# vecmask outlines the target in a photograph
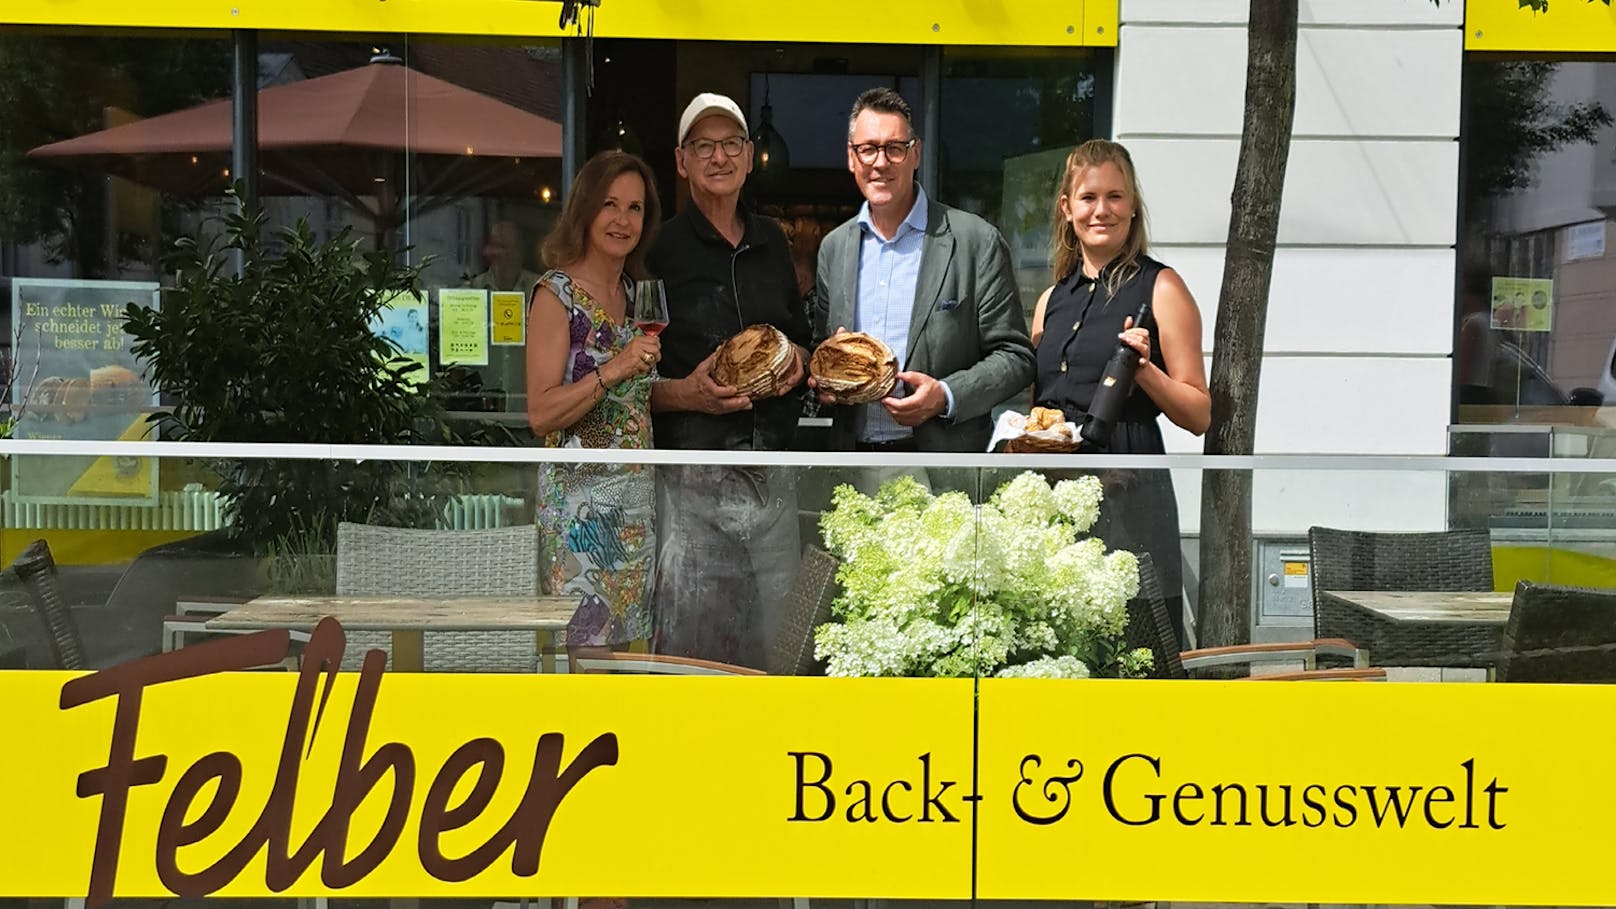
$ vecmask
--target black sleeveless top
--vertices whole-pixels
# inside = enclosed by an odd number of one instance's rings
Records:
[[[1150,257],[1139,257],[1139,270],[1109,295],[1104,285],[1110,269],[1103,270],[1098,280],[1086,277],[1080,268],[1054,286],[1045,308],[1042,334],[1036,353],[1035,401],[1039,406],[1060,408],[1070,421],[1077,422],[1088,409],[1108,361],[1117,348],[1126,318],[1136,315],[1143,301],[1152,298],[1157,277],[1166,266]],[[1156,418],[1162,413],[1153,400],[1136,386],[1123,408],[1107,451],[1114,453],[1160,454],[1166,450]],[[1153,307],[1141,324],[1151,333],[1151,362],[1165,371]]]

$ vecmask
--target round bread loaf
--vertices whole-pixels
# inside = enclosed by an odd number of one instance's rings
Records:
[[[89,379],[91,398],[98,404],[121,405],[136,404],[149,395],[140,376],[126,367],[115,365],[109,365],[92,370]]]
[[[844,332],[828,339],[819,346],[812,355],[809,368],[818,389],[831,397],[838,404],[859,404],[873,402],[889,394],[896,384],[897,362],[893,351],[877,338],[863,332]]]
[[[780,393],[792,369],[794,352],[789,339],[773,325],[757,324],[744,329],[720,346],[711,369],[712,379],[719,384],[737,388],[739,393],[754,398],[772,397]]]

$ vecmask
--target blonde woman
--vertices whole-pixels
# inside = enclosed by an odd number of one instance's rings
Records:
[[[1135,386],[1114,427],[1106,453],[1164,454],[1159,415],[1199,436],[1210,426],[1211,403],[1204,372],[1201,317],[1193,297],[1178,273],[1149,256],[1145,210],[1132,160],[1123,145],[1092,139],[1070,153],[1055,204],[1054,241],[1054,285],[1043,293],[1035,310],[1031,337],[1036,349],[1035,404],[1062,410],[1074,423],[1088,410],[1119,340],[1138,352],[1140,359]],[[1096,531],[1109,546],[1153,554],[1182,644],[1181,560],[1176,502],[1167,470],[1106,472],[1108,506]],[[1139,325],[1133,319],[1148,300],[1149,306]]]

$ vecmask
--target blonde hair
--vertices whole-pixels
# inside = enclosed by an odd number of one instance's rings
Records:
[[[1121,251],[1108,265],[1104,282],[1108,293],[1115,293],[1116,289],[1141,271],[1140,258],[1149,252],[1145,205],[1131,157],[1124,146],[1107,140],[1095,139],[1081,144],[1068,155],[1054,210],[1052,252],[1054,281],[1059,283],[1081,267],[1083,258],[1076,232],[1061,210],[1061,202],[1069,197],[1087,170],[1108,163],[1113,164],[1121,171],[1133,200],[1135,213]]]
[[[637,173],[644,184],[645,202],[642,233],[638,242],[624,263],[624,273],[636,280],[646,277],[644,259],[661,224],[660,205],[652,171],[642,159],[632,154],[609,149],[591,157],[580,169],[572,184],[562,214],[542,245],[542,255],[546,266],[554,268],[572,264],[583,258],[587,248],[590,227],[601,210],[614,180],[625,173]]]

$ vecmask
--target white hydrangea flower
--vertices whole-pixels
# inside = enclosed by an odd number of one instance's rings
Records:
[[[827,661],[827,674],[831,676],[852,677],[905,676],[918,663],[927,662],[935,654],[945,651],[952,643],[952,631],[930,622],[916,622],[902,628],[891,622],[877,619],[850,623],[821,625],[816,631],[816,657]]]
[[[816,653],[836,676],[953,675],[990,675],[1011,664],[1004,674],[1080,677],[1090,674],[1089,658],[1110,660],[1096,672],[1137,675],[1138,654],[1125,654],[1117,640],[1126,624],[1126,604],[1138,589],[1137,559],[1127,552],[1106,553],[1102,540],[1077,538],[1097,519],[1101,490],[1095,478],[1061,482],[1052,489],[1042,476],[1026,471],[1006,483],[981,507],[957,491],[933,496],[909,476],[884,484],[877,497],[864,496],[849,486],[838,487],[821,525],[827,547],[843,561],[837,575],[842,589],[832,609],[839,622],[816,628]]]
[[[973,523],[960,527],[944,548],[941,561],[942,576],[948,583],[964,585],[979,596],[989,596],[1003,588],[1009,579],[1006,548],[1010,536],[1015,531],[994,508],[984,507],[976,510],[976,519]]]
[[[1091,575],[1089,597],[1091,605],[1100,619],[1100,626],[1106,633],[1121,634],[1127,625],[1126,607],[1129,600],[1136,596],[1139,588],[1138,561],[1134,554],[1126,551],[1113,551],[1105,556],[1103,569]]]
[[[857,560],[861,545],[874,541],[878,535],[876,529],[883,514],[878,508],[874,500],[860,493],[851,485],[841,484],[832,493],[832,508],[822,514],[820,527],[828,551],[845,561]]]
[[[991,595],[1005,588],[1009,582],[1008,549],[1019,532],[1019,527],[1006,518],[996,509],[988,507],[978,509],[979,517],[977,533],[978,575],[979,583],[976,589],[979,593]]]
[[[1076,657],[1068,656],[1040,658],[1023,664],[1006,667],[998,671],[997,676],[1001,678],[1057,678],[1078,679],[1091,677],[1089,667]]]
[[[1018,528],[1009,534],[1003,545],[1006,562],[1007,588],[1018,593],[1042,598],[1046,589],[1047,560],[1075,540],[1070,527],[1059,522],[1041,527]]]
[[[1056,503],[1051,488],[1042,475],[1029,471],[1018,475],[994,494],[991,501],[1000,513],[1012,523],[1025,526],[1040,526],[1046,524],[1056,515]]]
[[[948,492],[936,498],[921,514],[920,531],[926,540],[949,540],[964,527],[975,525],[976,511],[968,496],[961,492]]]
[[[1039,652],[1048,652],[1056,649],[1060,643],[1054,628],[1046,621],[1034,620],[1025,623],[1020,626],[1015,644],[1015,649]]]
[[[1086,476],[1081,478],[1060,480],[1055,484],[1052,495],[1055,510],[1079,532],[1088,532],[1098,519],[1104,491],[1098,477]]]

